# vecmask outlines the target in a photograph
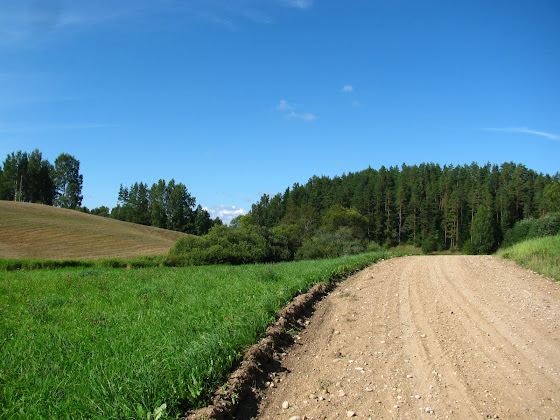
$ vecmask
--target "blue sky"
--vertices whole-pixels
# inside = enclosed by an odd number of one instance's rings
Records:
[[[39,149],[52,163],[61,152],[70,153],[82,162],[84,206],[115,206],[119,186],[141,181],[150,184],[161,178],[184,183],[198,202],[224,221],[249,210],[263,193],[275,194],[314,175],[336,176],[373,167],[421,163],[460,164],[514,161],[546,174],[560,171],[560,3],[556,0],[523,1],[373,0],[0,0],[0,160],[13,151]]]

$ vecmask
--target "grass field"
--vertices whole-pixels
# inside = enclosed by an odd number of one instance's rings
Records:
[[[560,235],[551,236],[523,241],[508,248],[502,249],[497,252],[498,256],[516,261],[520,265],[554,279],[560,282]]]
[[[371,253],[330,260],[307,261],[269,265],[215,266],[180,268],[122,269],[98,268],[69,268],[53,270],[3,272],[0,280],[0,418],[88,418],[111,419],[152,418],[158,409],[171,419],[188,408],[203,404],[209,393],[219,385],[245,348],[254,343],[274,318],[275,313],[296,295],[315,284],[366,266],[387,254]]]
[[[124,222],[83,213],[71,210],[37,204],[0,201],[0,259],[84,259],[91,260],[103,258],[131,258],[166,254],[182,233]]]

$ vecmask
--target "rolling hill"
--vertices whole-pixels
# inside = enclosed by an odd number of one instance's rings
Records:
[[[179,232],[129,223],[83,213],[71,210],[36,204],[4,201],[0,201],[0,259],[18,259],[22,258],[37,259],[76,259],[129,258],[141,256],[166,254],[176,240],[185,234]]]

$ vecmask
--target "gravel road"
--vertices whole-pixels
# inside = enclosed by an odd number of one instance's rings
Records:
[[[506,261],[489,256],[415,256],[382,261],[344,281],[319,304],[306,329],[296,337],[296,343],[282,359],[284,372],[276,373],[264,394],[256,417],[260,419],[312,419],[367,418],[378,419],[409,418],[560,418],[560,285]]]

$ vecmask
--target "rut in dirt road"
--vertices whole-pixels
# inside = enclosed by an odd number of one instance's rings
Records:
[[[296,337],[296,343],[282,361],[286,371],[275,375],[264,395],[255,418],[263,419],[289,419],[295,416],[308,419],[371,418],[560,418],[560,285],[520,268],[513,263],[488,256],[420,256],[387,260],[372,266],[343,282],[320,303],[306,330]]]

